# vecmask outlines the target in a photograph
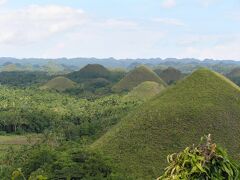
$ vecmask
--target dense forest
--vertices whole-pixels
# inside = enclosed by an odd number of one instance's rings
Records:
[[[239,173],[240,167],[238,163],[240,159],[238,155],[239,147],[238,143],[240,123],[240,89],[237,85],[240,81],[240,75],[237,65],[222,66],[218,64],[209,68],[219,72],[215,72],[199,65],[192,68],[186,68],[186,61],[170,67],[166,62],[147,66],[143,63],[135,62],[128,67],[120,66],[110,68],[94,63],[84,66],[76,64],[65,65],[51,62],[29,66],[14,61],[10,63],[2,64],[0,76],[0,179],[7,180],[11,179],[16,180],[75,179],[109,179],[113,180],[154,179],[164,180],[185,179],[239,179]]]

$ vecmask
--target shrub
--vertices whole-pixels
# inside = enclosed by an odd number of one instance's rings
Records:
[[[226,179],[231,180],[238,179],[240,178],[239,173],[239,166],[230,160],[226,152],[220,148],[214,143],[212,143],[210,135],[206,136],[206,143],[200,143],[197,147],[193,146],[191,147],[187,147],[184,151],[170,155],[167,158],[169,165],[165,170],[165,172],[162,176],[157,179],[160,180],[175,180],[182,179],[195,180],[193,179],[205,180],[209,179],[216,180],[222,180]]]

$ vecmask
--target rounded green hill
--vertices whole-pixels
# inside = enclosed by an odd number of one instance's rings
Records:
[[[68,89],[74,88],[76,85],[76,83],[69,79],[61,76],[57,77],[53,79],[52,79],[46,83],[46,84],[39,88],[44,90],[46,89],[49,90],[53,90],[60,91],[60,92],[64,91]]]
[[[158,94],[163,90],[165,89],[165,86],[162,85],[158,83],[151,81],[146,81],[140,84],[131,91],[124,97],[127,99],[137,99],[145,101],[146,100],[150,99],[154,96]]]
[[[143,82],[147,81],[151,81],[156,82],[163,85],[164,86],[166,86],[165,82],[155,73],[150,69],[145,66],[138,66],[140,67],[136,68],[128,73],[125,77],[112,87],[113,91],[118,92],[125,91],[129,91],[133,89],[135,87]]]
[[[163,172],[163,169],[166,165],[166,155],[181,151],[185,147],[196,143],[203,135],[211,133],[215,139],[216,143],[227,148],[230,155],[234,158],[239,158],[240,120],[240,92],[239,87],[221,75],[206,69],[201,69],[196,71],[191,75],[176,85],[169,88],[155,98],[146,102],[140,107],[129,114],[107,133],[93,144],[91,148],[101,151],[112,158],[114,162],[118,167],[120,172],[136,176],[141,179],[153,179]]]
[[[8,72],[19,71],[20,70],[17,66],[16,64],[8,64],[4,66],[3,66],[1,70],[3,72]]]
[[[160,76],[162,80],[163,79],[167,84],[172,84],[176,82],[182,78],[183,78],[183,74],[179,70],[172,67],[168,67],[168,68],[163,70],[159,69],[154,70],[154,72]]]
[[[108,69],[101,65],[97,64],[89,64],[87,65],[78,71],[68,74],[67,77],[76,82],[82,82],[91,79],[100,78],[104,78],[108,79],[111,74],[111,73]]]

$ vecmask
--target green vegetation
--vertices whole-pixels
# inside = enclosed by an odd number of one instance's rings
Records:
[[[0,88],[1,99],[0,102],[0,130],[1,134],[6,134],[6,136],[1,136],[0,140],[1,144],[0,161],[0,179],[10,179],[12,174],[19,175],[19,168],[21,168],[21,176],[32,179],[36,179],[40,175],[50,178],[73,177],[103,179],[109,176],[121,176],[113,173],[114,167],[109,160],[96,152],[92,152],[86,151],[86,146],[102,135],[114,125],[128,112],[142,102],[135,100],[129,100],[125,99],[121,96],[115,95],[108,96],[93,100],[80,99],[76,97],[73,97],[55,92],[43,91],[36,89],[19,89],[2,86]],[[12,134],[26,134],[33,133],[41,133],[38,141],[29,141],[23,136],[17,136]]]
[[[153,71],[161,77],[161,79],[162,79],[168,84],[172,84],[183,78],[185,76],[181,73],[182,72],[174,68],[170,67],[167,67],[169,68],[163,70],[161,69],[156,69]]]
[[[3,167],[0,175],[5,175],[6,179],[10,179],[11,177],[18,178],[24,177],[24,178],[32,180],[38,179],[38,177],[44,177],[47,179],[63,179],[67,178],[69,179],[73,178],[88,179],[105,179],[113,175],[113,170],[112,166],[111,161],[107,158],[98,153],[84,150],[81,146],[70,144],[63,145],[59,146],[55,145],[53,146],[46,142],[41,144],[37,144],[20,149],[17,154],[14,151],[10,162]]]
[[[146,81],[140,84],[131,91],[124,97],[127,99],[138,99],[144,101],[150,99],[154,96],[158,94],[165,89],[165,86],[161,85],[158,83],[150,81]]]
[[[0,94],[2,94],[0,102],[0,131],[11,133],[33,132],[38,133],[44,132],[44,130],[61,130],[62,132],[68,139],[80,137],[85,135],[92,136],[98,136],[104,132],[118,121],[124,114],[134,107],[139,104],[140,101],[128,100],[116,95],[108,96],[99,99],[93,100],[80,99],[66,95],[53,92],[43,91],[35,89],[15,89],[2,86],[0,89]]]
[[[0,72],[0,82],[2,85],[6,85],[20,87],[26,87],[40,84],[45,82],[49,80],[51,77],[44,72],[34,71],[36,72],[18,71],[14,71],[12,72]]]
[[[50,61],[48,64],[44,63],[40,65],[22,64],[17,63],[13,64],[20,70],[0,73],[0,179],[6,180],[13,179],[18,180],[27,179],[31,180],[62,179],[95,179],[128,180],[157,178],[162,174],[161,179],[193,179],[200,178],[230,179],[237,178],[238,168],[219,147],[219,145],[227,148],[229,155],[239,161],[238,153],[239,149],[238,140],[240,136],[240,94],[239,87],[219,74],[205,69],[200,69],[181,81],[177,81],[183,76],[178,70],[170,68],[159,71],[166,83],[174,85],[169,87],[157,74],[147,67],[141,66],[127,73],[121,69],[114,69],[110,70],[101,65],[93,64],[85,66],[81,70],[67,74],[72,69],[78,69],[74,66],[68,66]],[[194,143],[204,134],[212,133],[218,146],[210,142],[182,150],[187,146]],[[169,156],[169,166],[164,157],[175,152],[181,152]],[[10,65],[12,63],[4,63],[2,67]],[[191,162],[186,164],[183,159]],[[168,67],[160,65],[158,67]]]
[[[210,179],[215,180],[226,180],[224,179],[232,180],[239,179],[240,177],[239,171],[240,167],[229,159],[227,153],[211,141],[210,135],[206,138],[207,142],[205,143],[201,142],[201,144],[196,147],[195,146],[191,147],[187,147],[184,151],[170,155],[167,158],[169,165],[165,170],[164,175],[157,179],[160,180],[178,180],[180,179],[197,180],[195,179],[202,180]]]
[[[167,155],[181,150],[188,145],[198,141],[202,134],[206,134],[211,133],[215,139],[216,143],[228,149],[230,155],[239,160],[238,154],[239,150],[238,141],[240,137],[239,131],[240,127],[239,118],[240,120],[240,92],[239,87],[221,75],[206,69],[199,69],[190,76],[170,88],[151,100],[146,102],[140,107],[130,113],[102,137],[91,146],[92,149],[100,150],[105,154],[109,155],[119,167],[120,173],[132,174],[145,179],[157,178],[166,165],[165,158]]]
[[[49,81],[44,85],[39,88],[44,90],[46,89],[49,90],[55,90],[61,92],[65,91],[65,90],[74,88],[76,85],[76,83],[67,78],[60,76],[58,77],[57,77]]]
[[[226,78],[227,77],[232,80],[232,81],[238,85],[240,85],[240,68],[238,67],[239,68],[234,68],[231,72],[226,74]]]
[[[156,82],[164,86],[166,86],[165,82],[161,80],[156,73],[155,73],[150,69],[144,66],[139,66],[139,67],[131,71],[121,80],[116,84],[114,85],[112,89],[117,92],[125,91],[129,91],[143,82],[147,81],[151,81]]]

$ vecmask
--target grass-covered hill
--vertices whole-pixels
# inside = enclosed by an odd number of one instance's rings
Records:
[[[151,81],[156,82],[165,86],[166,85],[164,81],[154,72],[150,69],[145,66],[140,66],[131,71],[122,79],[119,82],[112,87],[113,91],[118,92],[125,91],[129,91],[143,82],[147,81]]]
[[[163,79],[167,84],[171,84],[176,82],[182,78],[183,78],[183,74],[181,73],[182,72],[172,67],[167,67],[169,68],[163,70],[161,69],[157,69],[153,71],[161,77],[161,79]]]
[[[86,80],[98,78],[102,78],[109,79],[111,75],[111,73],[108,69],[101,65],[97,64],[89,64],[87,65],[78,71],[73,72],[68,74],[67,77],[76,82],[77,82],[81,83],[86,81]]]
[[[151,81],[145,81],[137,86],[125,96],[125,98],[130,99],[137,99],[145,101],[146,100],[150,99],[154,96],[158,94],[163,90],[165,89],[165,86],[162,85],[158,83]]]
[[[76,85],[76,83],[69,79],[61,76],[54,78],[49,81],[44,85],[39,88],[42,89],[55,90],[60,92],[64,91],[68,89],[74,88]]]
[[[52,61],[49,61],[49,62],[42,67],[41,67],[43,71],[48,72],[50,74],[58,74],[62,72],[64,72],[64,68],[63,66]]]
[[[166,155],[183,150],[185,146],[193,145],[199,138],[205,134],[212,134],[216,143],[226,148],[232,157],[239,158],[240,118],[240,91],[239,87],[221,75],[206,69],[199,69],[191,75],[165,91],[152,100],[148,101],[138,108],[130,113],[124,118],[113,128],[90,147],[99,150],[111,157],[117,165],[122,173],[133,174],[144,179],[149,179],[156,178],[166,165]]]
[[[11,64],[8,64],[4,65],[1,69],[2,72],[6,72],[19,71],[20,70],[18,66],[15,64],[9,63]]]

